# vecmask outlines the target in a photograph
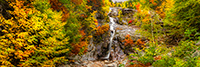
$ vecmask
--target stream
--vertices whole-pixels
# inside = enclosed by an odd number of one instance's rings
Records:
[[[109,15],[110,23],[109,21],[110,31],[110,44],[109,44],[107,53],[108,53],[105,57],[101,57],[101,59],[108,59],[108,61],[110,56],[111,50],[113,51],[111,48],[113,40],[115,34],[115,30],[114,26],[116,21],[116,19],[110,16]],[[110,10],[109,14],[113,12],[116,14],[118,13],[116,9],[110,8]]]
[[[124,36],[129,35],[132,37],[132,38],[134,42],[138,41],[136,40],[142,38],[141,35],[136,33],[136,31],[140,28],[136,26],[129,26],[128,24],[128,20],[125,18],[129,18],[127,17],[123,18],[122,22],[127,24],[119,24],[120,21],[118,20],[119,18],[115,17],[119,15],[118,12],[120,10],[126,10],[124,11],[128,13],[132,13],[135,11],[132,9],[123,9],[119,7],[111,7],[109,8],[110,12],[108,13],[109,21],[109,31],[107,31],[111,33],[106,33],[100,36],[94,37],[90,40],[88,47],[88,52],[85,54],[81,56],[77,55],[72,57],[69,57],[69,59],[74,60],[76,61],[73,63],[65,63],[69,66],[59,66],[62,67],[97,67],[118,67],[120,63],[126,65],[128,62],[127,55],[128,57],[129,53],[134,53],[134,49],[130,47],[126,47],[124,44],[126,43],[121,41],[124,40],[125,40],[126,37]],[[100,23],[106,22],[102,20],[98,20],[99,24]],[[98,40],[95,39],[100,39],[100,41]]]

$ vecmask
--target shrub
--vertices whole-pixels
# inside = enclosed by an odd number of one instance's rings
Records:
[[[109,30],[109,24],[106,24],[98,27],[96,32],[95,35],[98,36],[96,35],[101,35],[105,33]]]

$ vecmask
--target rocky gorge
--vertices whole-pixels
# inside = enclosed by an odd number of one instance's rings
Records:
[[[25,66],[26,67],[32,66],[37,67],[200,67],[200,35],[199,10],[200,0],[196,1],[192,0],[181,1],[181,0],[110,0],[0,0],[0,66],[5,67]]]
[[[141,29],[137,26],[133,25],[128,25],[128,21],[127,18],[130,19],[131,17],[127,16],[129,15],[133,15],[138,10],[130,9],[123,9],[119,7],[110,7],[110,11],[108,14],[108,15],[110,22],[104,24],[109,24],[109,29],[107,32],[107,33],[102,34],[99,38],[99,36],[95,38],[97,40],[93,40],[94,38],[90,40],[90,44],[88,47],[88,53],[85,54],[81,56],[77,55],[73,57],[70,57],[70,59],[77,61],[72,64],[65,65],[59,67],[68,67],[72,66],[79,67],[119,67],[120,64],[129,65],[128,63],[130,62],[127,57],[129,54],[130,53],[135,53],[134,49],[132,47],[136,46],[137,44],[130,45],[129,43],[128,47],[123,40],[125,40],[127,37],[128,35],[134,41],[132,42],[137,42],[137,41],[139,38],[142,42],[147,43],[148,41],[146,38],[141,36],[137,31],[137,30]],[[119,11],[122,11],[122,14],[129,14],[122,19],[123,22],[120,22],[118,17],[115,17],[119,15]],[[98,21],[104,21],[99,19]]]

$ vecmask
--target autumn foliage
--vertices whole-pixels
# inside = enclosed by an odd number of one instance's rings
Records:
[[[57,64],[64,62],[60,59],[65,59],[65,56],[59,54],[67,53],[70,49],[66,47],[68,43],[68,38],[64,38],[65,34],[61,32],[65,29],[64,28],[65,23],[62,23],[60,19],[61,19],[60,15],[63,14],[59,12],[55,12],[49,9],[43,11],[45,12],[43,13],[37,10],[32,6],[24,6],[23,3],[25,2],[16,0],[15,4],[14,2],[10,3],[10,5],[16,10],[12,11],[8,11],[16,17],[14,17],[8,20],[6,20],[2,17],[1,16],[2,25],[8,27],[3,30],[4,34],[4,35],[0,37],[1,45],[1,56],[3,56],[1,59],[1,63],[2,65],[11,66],[28,66],[32,65],[37,66],[50,65],[54,65],[54,63],[59,63]],[[47,14],[52,14],[53,17],[49,18]],[[37,4],[37,1],[33,2]],[[61,62],[57,62],[60,61],[61,61]]]
[[[125,46],[130,45],[134,45],[134,43],[130,36],[131,35],[126,35],[125,38],[126,39],[121,42],[126,42],[124,44]]]
[[[107,24],[97,27],[97,31],[96,31],[95,35],[101,35],[107,32],[108,32],[109,28],[109,26],[110,25]]]
[[[49,0],[51,5],[51,9],[52,8],[55,10],[59,10],[63,11],[62,20],[63,22],[66,21],[66,20],[69,16],[69,10],[67,10],[67,9],[64,5],[63,7],[63,3],[59,2],[59,0]]]
[[[145,44],[145,42],[140,39],[137,39],[137,41],[134,41],[129,34],[126,35],[124,40],[121,41],[124,42],[125,47],[126,46],[135,46],[133,45],[141,46]]]
[[[87,52],[87,47],[88,43],[87,40],[92,36],[88,37],[90,34],[88,30],[95,28],[94,22],[93,21],[93,17],[91,17],[95,14],[88,13],[85,7],[83,11],[87,12],[87,16],[89,16],[87,18],[79,19],[81,17],[81,13],[78,14],[77,13],[79,12],[70,11],[66,8],[70,7],[74,7],[71,5],[83,3],[80,1],[67,1],[67,2],[69,6],[62,6],[62,2],[60,2],[57,0],[35,0],[30,2],[24,1],[19,1],[17,0],[13,1],[8,1],[11,7],[15,9],[7,11],[13,16],[12,18],[7,20],[1,15],[0,18],[1,23],[0,26],[5,26],[1,32],[3,32],[3,33],[0,37],[0,65],[3,66],[7,66],[11,67],[16,66],[45,66],[49,67],[56,66],[68,61],[68,57],[72,54],[80,54],[80,55],[86,52]],[[81,5],[79,6],[83,7],[86,5]],[[71,35],[73,34],[72,33],[76,32],[76,34]],[[75,16],[72,14],[77,14]],[[87,30],[83,29],[87,28]],[[73,15],[73,17],[69,17],[72,16]]]

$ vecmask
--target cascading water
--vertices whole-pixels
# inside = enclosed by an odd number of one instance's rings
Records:
[[[110,45],[109,43],[108,48],[107,55],[105,57],[101,57],[101,59],[109,59],[111,52],[111,48],[113,39],[115,34],[115,30],[114,25],[115,27],[115,22],[118,22],[116,20],[118,19],[111,16],[116,16],[118,12],[117,11],[116,9],[110,8],[110,12],[108,14],[110,20],[109,24],[110,28]]]

